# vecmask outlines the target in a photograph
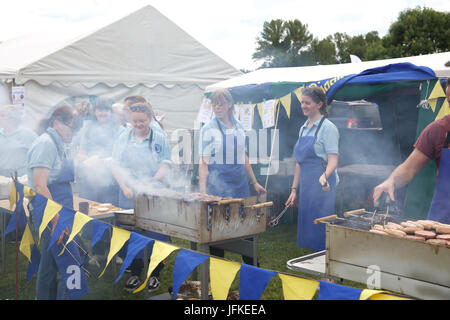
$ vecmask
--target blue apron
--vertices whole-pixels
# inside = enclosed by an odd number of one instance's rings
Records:
[[[208,166],[208,174],[206,184],[206,193],[212,195],[224,197],[240,198],[249,197],[250,195],[247,176],[244,164],[239,164],[237,158],[237,154],[244,154],[237,152],[245,149],[245,138],[243,143],[241,138],[238,142],[237,135],[233,135],[234,151],[233,164],[226,164],[227,147],[226,144],[226,136],[221,127],[217,118],[216,117],[217,124],[222,136],[223,164],[211,163]]]
[[[448,132],[446,141],[442,150],[441,156],[438,176],[435,190],[429,212],[428,213],[427,219],[436,221],[447,224],[450,224],[450,148],[449,150],[450,142],[450,132]]]
[[[42,235],[41,244],[43,249],[41,254],[41,258],[36,283],[36,296],[38,300],[56,299],[60,300],[69,298],[67,288],[62,276],[58,281],[57,276],[58,268],[52,253],[47,250],[51,236],[49,228],[46,228]],[[71,185],[70,183],[74,181],[74,167],[73,160],[68,159],[64,151],[59,149],[55,138],[51,132],[47,132],[57,147],[58,155],[61,159],[62,163],[60,171],[56,181],[47,185],[53,200],[54,201],[67,207],[73,209],[73,195]]]
[[[322,158],[318,157],[315,152],[314,146],[318,133],[325,118],[322,118],[316,131],[314,136],[306,136],[302,137],[303,129],[294,148],[294,155],[301,168],[300,173],[299,199],[298,210],[298,224],[297,245],[303,247],[316,251],[325,250],[325,224],[314,224],[313,221],[318,218],[333,214],[335,208],[336,186],[336,177],[334,171],[327,180],[330,186],[330,191],[324,192],[319,182],[319,178],[325,171]]]
[[[73,209],[73,197],[72,188],[70,183],[74,181],[74,163],[72,159],[68,159],[64,151],[58,149],[58,153],[61,158],[62,162],[61,168],[59,174],[56,181],[48,185],[48,188],[51,194],[54,201],[67,207]],[[58,146],[55,139],[51,133],[47,132],[52,139],[56,146]]]

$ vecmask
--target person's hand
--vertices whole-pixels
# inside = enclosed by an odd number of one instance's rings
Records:
[[[133,191],[129,188],[125,186],[122,189],[122,191],[125,197],[129,199],[131,199],[134,195]]]
[[[384,193],[388,193],[391,200],[395,202],[394,191],[395,187],[394,186],[394,181],[389,179],[388,179],[374,188],[373,195],[373,202],[374,206],[377,206],[377,203],[383,192]]]
[[[286,202],[285,201],[285,206],[288,207],[292,205],[293,205],[297,198],[297,190],[295,189],[291,189],[291,192]]]
[[[319,177],[319,183],[321,184],[323,192],[324,190],[325,192],[330,190],[330,186],[325,176],[325,173],[323,174]]]
[[[261,186],[257,181],[253,186],[254,186],[255,191],[259,194],[266,194],[267,192],[265,188]]]

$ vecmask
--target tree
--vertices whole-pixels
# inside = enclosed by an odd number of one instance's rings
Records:
[[[291,66],[308,65],[309,61],[309,47],[312,41],[313,37],[309,32],[306,24],[302,24],[299,20],[285,21],[278,19],[265,22],[260,36],[256,40],[257,45],[256,52],[251,56],[255,60],[263,60],[263,67],[278,67]]]
[[[392,57],[402,57],[443,52],[449,51],[450,47],[450,13],[446,12],[439,12],[429,8],[418,7],[414,9],[408,9],[400,13],[397,21],[390,26],[389,31],[383,42],[385,47],[389,52]]]

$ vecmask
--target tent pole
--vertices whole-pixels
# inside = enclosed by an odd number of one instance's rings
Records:
[[[271,151],[269,160],[269,164],[266,176],[265,187],[264,187],[267,191],[267,189],[269,174],[271,166],[273,152],[274,140],[277,130],[278,121],[279,115],[279,108],[280,110],[279,104],[281,104],[281,102],[279,100],[277,107],[277,113],[275,125],[275,130],[272,136],[271,141]]]

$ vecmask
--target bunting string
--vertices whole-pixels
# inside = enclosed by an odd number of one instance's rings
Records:
[[[103,275],[114,256],[127,244],[127,251],[126,264],[130,263],[141,249],[153,241],[154,242],[146,279],[142,285],[133,292],[138,292],[145,288],[152,272],[157,265],[175,251],[179,250],[175,260],[173,280],[175,298],[181,285],[195,268],[205,261],[209,262],[211,292],[214,300],[225,300],[238,271],[240,272],[240,299],[247,299],[256,300],[260,299],[269,282],[273,277],[278,276],[282,283],[283,295],[286,300],[300,299],[311,300],[319,287],[320,291],[318,299],[371,299],[375,300],[392,299],[405,299],[385,291],[353,289],[349,287],[312,280],[285,273],[269,270],[208,255],[188,249],[182,248],[138,234],[115,226],[103,221],[96,220],[80,212],[63,206],[49,199],[36,194],[31,196],[34,210],[43,210],[34,214],[43,218],[39,226],[35,226],[40,239],[42,232],[45,228],[50,229],[49,223],[54,216],[60,214],[55,231],[61,232],[70,227],[70,235],[65,242],[60,245],[54,244],[51,249],[59,268],[73,268],[74,261],[83,274],[89,276],[89,272],[83,266],[77,248],[86,255],[87,253],[77,241],[75,237],[87,223],[94,221],[112,227],[109,252],[105,266],[98,278]],[[28,258],[29,266],[27,273],[27,281],[37,273],[40,256],[30,228],[27,222],[20,245],[20,251]],[[79,288],[80,284],[75,282],[71,284],[70,297],[78,300],[90,291]],[[68,285],[71,281],[70,273],[64,272],[64,278]],[[117,283],[126,267],[124,262],[120,274],[114,283]],[[87,287],[87,281],[82,277],[82,285]],[[62,217],[72,214],[74,219]],[[97,228],[102,232],[107,228]],[[25,194],[30,195],[29,189]],[[14,199],[20,204],[19,199]]]

